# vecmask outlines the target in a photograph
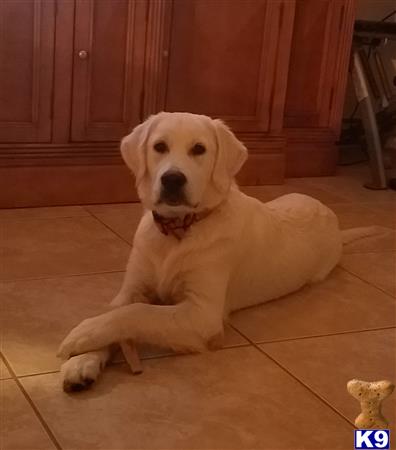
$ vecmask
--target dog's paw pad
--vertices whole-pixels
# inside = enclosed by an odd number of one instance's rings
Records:
[[[71,382],[67,380],[64,380],[63,385],[63,390],[68,393],[80,392],[81,391],[88,390],[94,382],[95,380],[91,378],[85,378],[78,382]]]

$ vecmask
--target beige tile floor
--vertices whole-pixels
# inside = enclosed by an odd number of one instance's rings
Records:
[[[84,318],[101,312],[120,286],[126,261],[141,209],[139,204],[94,205],[10,210],[0,211],[0,297],[1,356],[0,361],[0,449],[73,449],[77,450],[160,449],[353,449],[353,420],[358,411],[358,403],[345,392],[346,381],[355,377],[372,380],[386,378],[396,381],[395,367],[396,193],[391,191],[368,191],[361,187],[368,169],[362,166],[341,169],[336,177],[292,179],[282,186],[245,187],[245,192],[266,201],[288,192],[302,192],[320,199],[335,211],[343,228],[375,224],[384,227],[382,235],[350,244],[339,266],[324,282],[278,300],[234,314],[227,329],[225,347],[221,350],[200,355],[174,355],[164,349],[142,348],[144,373],[134,378],[123,361],[110,365],[93,390],[69,396],[61,390],[56,348],[69,329]],[[395,433],[396,393],[383,406]]]

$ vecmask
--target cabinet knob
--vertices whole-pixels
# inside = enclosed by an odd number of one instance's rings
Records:
[[[83,60],[87,59],[88,55],[88,52],[84,50],[80,50],[78,53],[79,58]]]

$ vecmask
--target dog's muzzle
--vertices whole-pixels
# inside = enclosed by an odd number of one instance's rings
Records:
[[[173,170],[169,170],[164,173],[161,177],[161,190],[160,197],[159,201],[165,203],[172,205],[178,205],[187,203],[185,195],[184,188],[187,182],[187,178],[182,172]]]

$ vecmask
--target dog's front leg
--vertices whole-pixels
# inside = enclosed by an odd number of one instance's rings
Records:
[[[102,315],[85,320],[70,332],[61,345],[58,354],[64,358],[94,350],[116,342],[129,339],[139,342],[168,347],[177,350],[184,350],[203,351],[210,340],[223,332],[223,314],[226,285],[221,279],[211,280],[202,278],[199,289],[196,284],[193,290],[186,289],[185,300],[176,305],[164,306],[136,303],[120,307]]]
[[[131,339],[137,342],[142,342],[172,348],[176,350],[189,350],[200,351],[204,350],[208,341],[223,331],[222,314],[214,315],[212,311],[205,312],[195,305],[184,302],[178,305],[165,306],[137,303],[121,307],[102,315],[85,320],[70,332],[61,345],[58,354],[61,357],[65,358],[94,350],[122,340]]]
[[[118,293],[111,302],[110,307],[114,308],[130,304],[131,303],[147,303],[150,301],[147,295],[145,295],[148,286],[154,286],[153,275],[153,269],[152,264],[139,250],[134,247],[131,252],[128,262],[122,285]]]
[[[118,346],[112,346],[106,345],[96,350],[72,356],[62,364],[61,373],[63,388],[66,392],[73,392],[88,389],[97,379],[114,352]],[[122,286],[120,292],[113,300],[110,305],[111,308],[115,308],[132,303],[140,302],[147,303],[150,301],[142,292],[142,287],[147,283],[152,275],[150,270],[150,266],[144,258],[140,257],[140,264],[138,264],[138,252],[133,250],[130,257]]]

